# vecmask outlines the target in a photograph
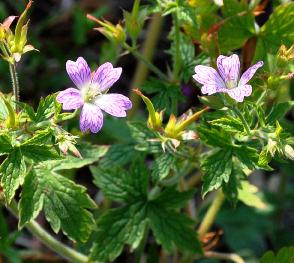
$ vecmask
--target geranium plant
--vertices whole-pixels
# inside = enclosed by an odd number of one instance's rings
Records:
[[[124,19],[118,24],[84,13],[82,17],[92,24],[97,34],[103,34],[108,40],[109,49],[115,47],[115,61],[107,60],[100,64],[95,56],[86,60],[78,53],[73,57],[68,57],[63,69],[69,76],[66,89],[61,85],[56,92],[41,98],[36,109],[19,96],[26,90],[18,79],[18,66],[28,51],[41,52],[28,43],[29,33],[28,13],[33,6],[30,0],[20,16],[8,16],[0,25],[1,62],[9,65],[12,87],[9,93],[0,93],[0,203],[18,219],[18,235],[10,234],[5,223],[9,214],[0,214],[0,252],[10,262],[20,262],[22,255],[13,245],[24,228],[60,257],[72,262],[205,262],[207,258],[215,260],[210,262],[256,262],[258,256],[261,262],[293,262],[294,255],[293,248],[286,246],[276,256],[272,253],[249,255],[243,249],[251,246],[241,222],[254,232],[258,219],[252,224],[241,220],[248,213],[266,220],[277,211],[266,191],[257,186],[254,179],[260,173],[267,175],[280,169],[279,163],[293,167],[294,154],[293,117],[291,110],[293,104],[293,54],[294,2],[288,2],[274,5],[272,14],[259,26],[257,22],[269,1],[239,1],[235,0],[213,1],[152,0],[145,5],[135,0],[131,10],[123,12]],[[167,60],[158,64],[152,60],[159,49],[156,45],[161,35],[163,21],[169,26]],[[131,69],[135,76],[125,89],[121,88],[123,76],[129,71],[119,59],[122,55],[135,58],[138,64]],[[90,194],[88,188],[78,183],[86,171],[90,173],[96,195]],[[48,227],[36,221],[38,216],[43,216],[48,223]],[[56,235],[61,232],[72,242],[65,242]],[[107,133],[116,133],[116,140],[107,138]],[[238,240],[244,238],[244,244],[238,248]],[[293,178],[288,181],[293,194]],[[235,230],[233,218],[240,220]],[[193,104],[184,104],[191,99]]]

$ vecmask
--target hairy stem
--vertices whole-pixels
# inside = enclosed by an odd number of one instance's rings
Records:
[[[214,199],[204,217],[200,225],[198,230],[199,238],[202,239],[209,230],[211,227],[223,203],[225,198],[224,195],[221,190],[218,190]]]
[[[236,115],[240,118],[245,128],[247,135],[251,136],[249,135],[251,135],[250,128],[248,123],[244,117],[243,115],[238,108],[234,106],[234,107],[231,108]]]
[[[70,261],[70,262],[79,263],[85,263],[89,261],[88,257],[82,254],[63,244],[57,240],[53,237],[46,231],[36,222],[34,221],[30,221],[32,222],[27,223],[25,227],[46,246],[51,249],[57,253],[62,257]],[[16,201],[12,201],[11,204],[8,205],[8,209],[11,211],[14,216],[18,218],[18,214],[19,214]]]
[[[15,61],[13,64],[9,63],[10,74],[11,76],[13,91],[14,97],[16,102],[15,107],[16,111],[18,107],[17,105],[17,102],[19,102],[19,84],[17,74]]]
[[[221,253],[212,251],[208,251],[204,253],[204,256],[208,258],[212,258],[224,260],[228,260],[232,261],[236,263],[245,263],[245,262],[238,254],[230,253]]]

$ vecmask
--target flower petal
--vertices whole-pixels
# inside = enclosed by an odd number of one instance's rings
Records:
[[[91,71],[86,61],[81,57],[79,57],[76,62],[74,61],[68,60],[66,63],[66,69],[69,76],[76,86],[81,89],[84,86],[90,83],[91,77]]]
[[[204,85],[203,87],[202,85],[201,92],[204,94],[211,95],[218,92],[227,92],[227,89],[225,88],[220,88],[219,86],[211,85]]]
[[[84,102],[80,92],[79,90],[73,88],[69,88],[65,90],[60,92],[59,93],[56,98],[57,101],[63,104],[63,108],[64,110],[68,110],[77,109],[83,106]]]
[[[233,88],[235,89],[228,89],[227,91],[228,95],[238,102],[243,102],[244,98],[250,96],[252,92],[252,86],[250,85],[244,85],[244,86]]]
[[[126,117],[126,110],[128,110],[132,108],[132,104],[128,97],[125,96],[120,94],[113,93],[111,94],[105,94],[97,97],[96,101],[95,99],[95,104],[107,113],[116,117]]]
[[[213,93],[218,92],[219,89],[225,89],[226,87],[224,82],[218,73],[214,68],[206,66],[201,65],[197,65],[195,68],[195,73],[197,73],[193,75],[193,78],[198,82],[206,86],[206,85],[210,87],[211,90],[212,88],[213,85],[215,90]],[[208,88],[204,88],[205,91]]]
[[[242,75],[239,82],[238,86],[244,86],[253,76],[257,70],[258,68],[262,67],[264,63],[262,62],[264,61],[260,61],[258,62],[246,70]]]
[[[94,75],[92,79],[92,86],[98,88],[99,88],[100,91],[104,91],[110,88],[120,77],[122,72],[122,67],[114,68],[110,62],[106,62],[99,67],[94,74]]]
[[[239,57],[235,54],[234,54],[230,56],[229,57],[221,55],[217,58],[217,64],[218,70],[225,83],[227,83],[231,81],[233,85],[234,88],[235,86],[236,88],[240,70],[240,64]]]
[[[85,103],[82,109],[80,116],[80,128],[82,132],[89,130],[93,133],[96,133],[102,128],[103,124],[103,114],[99,107],[93,104]]]

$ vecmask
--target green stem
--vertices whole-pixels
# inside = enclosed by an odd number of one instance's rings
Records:
[[[89,262],[89,261],[88,257],[82,254],[63,244],[54,238],[41,227],[37,222],[33,221],[27,223],[25,227],[35,236],[45,245],[57,253],[62,257],[70,261],[70,262],[79,263],[84,263]],[[8,205],[8,209],[14,214],[14,216],[18,218],[18,214],[19,214],[16,201],[12,201],[10,205]]]
[[[240,118],[244,126],[246,131],[249,136],[251,135],[251,133],[249,125],[243,115],[240,111],[236,106],[232,106],[234,107],[231,107],[232,111]]]
[[[199,227],[198,232],[200,240],[202,239],[209,230],[211,227],[225,199],[224,195],[221,190],[218,190],[214,199],[204,217]]]
[[[143,55],[135,49],[130,46],[126,43],[122,46],[137,58],[137,59],[141,61],[153,72],[160,78],[167,81],[169,80],[165,74],[158,68],[152,63]]]
[[[173,16],[175,33],[175,37],[174,41],[175,45],[175,53],[173,69],[173,77],[175,81],[177,81],[181,66],[180,48],[180,30],[178,18],[178,14],[176,11]]]
[[[11,78],[12,82],[14,98],[15,98],[15,107],[16,111],[18,107],[17,105],[17,102],[19,102],[19,84],[17,74],[16,68],[16,64],[14,62],[13,64],[9,63],[9,66]]]
[[[236,262],[234,263],[245,263],[245,262],[238,254],[230,253],[221,253],[212,251],[208,251],[204,253],[204,256],[208,258],[213,258],[223,260]]]

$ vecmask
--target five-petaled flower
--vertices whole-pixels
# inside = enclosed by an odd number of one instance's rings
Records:
[[[114,93],[110,94],[105,94],[108,90],[119,78],[122,72],[122,68],[113,68],[111,63],[107,62],[102,65],[92,74],[87,62],[81,57],[79,57],[76,62],[69,60],[67,61],[66,66],[67,73],[78,89],[72,87],[60,92],[57,96],[57,101],[63,104],[63,109],[66,110],[81,109],[80,120],[80,129],[84,132],[89,130],[93,133],[97,133],[103,126],[103,115],[102,110],[116,117],[126,117],[126,110],[131,109],[132,105],[131,101],[124,95]]]
[[[201,89],[202,93],[210,95],[216,93],[220,92],[227,93],[231,97],[238,102],[243,102],[245,96],[250,96],[252,92],[252,86],[247,84],[253,76],[257,70],[259,68],[263,66],[263,62],[261,60],[246,70],[239,79],[240,68],[240,64],[239,57],[234,54],[228,57],[221,55],[217,58],[217,63],[218,73],[214,68],[206,66],[200,65],[195,66],[195,75],[192,76],[195,80],[203,85]]]

